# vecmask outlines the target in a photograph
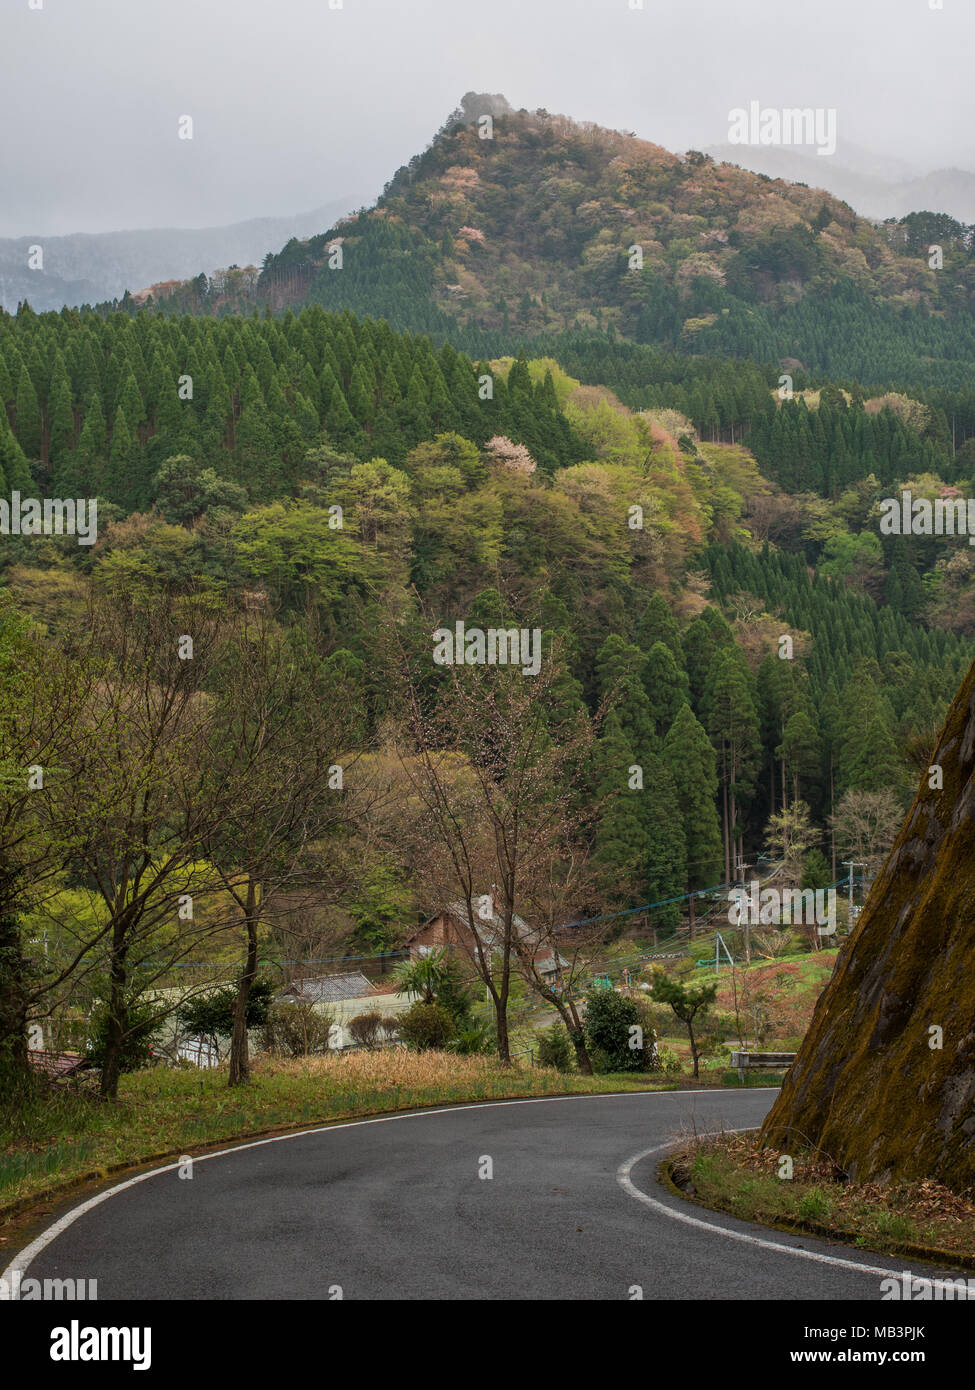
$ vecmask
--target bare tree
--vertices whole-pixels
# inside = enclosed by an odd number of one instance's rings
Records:
[[[91,902],[78,938],[78,956],[106,972],[107,1035],[100,1089],[107,1098],[115,1096],[135,998],[144,994],[216,924],[201,917],[199,906],[221,890],[220,879],[200,857],[200,845],[226,813],[231,788],[223,787],[216,796],[202,759],[213,708],[205,687],[221,637],[221,619],[212,596],[155,591],[113,582],[92,586],[84,629],[64,660],[80,662],[91,674],[80,716],[86,737],[60,754],[60,774],[50,786],[49,811],[70,846],[66,862]]]
[[[40,970],[26,951],[21,922],[25,912],[38,912],[60,891],[64,861],[69,849],[67,830],[52,811],[51,786],[63,773],[62,760],[82,745],[87,735],[81,713],[92,688],[93,672],[84,662],[63,660],[58,645],[0,596],[0,1063],[24,1075],[27,1062],[27,1018],[40,999],[56,989],[78,965],[76,958]]]
[[[884,788],[877,791],[849,790],[842,796],[829,822],[842,855],[864,865],[870,878],[877,875],[893,844],[903,819],[903,811],[893,790]]]
[[[537,853],[523,871],[523,907],[530,924],[528,933],[515,939],[515,952],[520,973],[531,989],[556,1010],[572,1041],[579,1071],[592,1075],[592,1066],[585,1041],[580,1006],[581,996],[590,984],[596,963],[606,950],[607,931],[604,864],[597,864],[593,857],[594,836],[601,806],[591,797],[572,798],[564,814],[550,825],[548,853]],[[563,750],[570,765],[577,769],[591,761],[595,748],[592,722],[584,720],[574,730],[575,745]]]
[[[225,814],[215,820],[201,839],[202,849],[236,908],[245,943],[245,959],[238,983],[230,1057],[229,1085],[238,1085],[249,1080],[247,1004],[258,971],[260,929],[279,918],[292,919],[303,899],[322,901],[342,887],[321,843],[351,815],[346,780],[356,760],[347,746],[351,701],[341,676],[317,650],[314,630],[302,620],[286,628],[277,623],[268,602],[257,603],[238,621],[223,648],[213,678],[214,718],[209,726],[205,756],[216,798],[234,789]]]
[[[559,984],[544,980],[538,957],[551,945],[570,902],[585,906],[595,877],[581,872],[588,863],[587,833],[592,816],[584,792],[591,782],[592,722],[582,708],[567,714],[562,703],[565,669],[557,651],[550,646],[537,674],[524,674],[517,666],[465,665],[448,667],[437,681],[427,649],[409,649],[397,633],[390,643],[391,672],[404,714],[398,753],[412,797],[407,828],[411,855],[433,908],[453,910],[461,920],[460,944],[486,988],[494,1008],[499,1059],[510,1063],[508,1008],[514,969],[557,1010],[577,1038],[580,1026],[573,991],[578,974],[571,965]],[[539,914],[534,925],[523,920]]]

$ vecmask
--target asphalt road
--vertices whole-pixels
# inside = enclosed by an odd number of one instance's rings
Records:
[[[669,1092],[473,1105],[334,1126],[194,1160],[192,1179],[163,1168],[74,1209],[13,1260],[30,1278],[97,1278],[99,1299],[414,1299],[625,1300],[639,1295],[648,1300],[831,1299],[879,1300],[882,1270],[901,1271],[905,1262],[770,1231],[705,1211],[665,1192],[654,1179],[661,1149],[692,1126],[747,1128],[759,1124],[775,1096],[771,1088],[724,1092]]]

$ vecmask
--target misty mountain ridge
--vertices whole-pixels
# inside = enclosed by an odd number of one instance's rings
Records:
[[[395,173],[374,205],[306,240],[294,239],[265,261],[254,299],[276,310],[308,303],[387,320],[393,326],[440,335],[475,352],[515,338],[574,331],[612,331],[626,338],[698,353],[825,364],[836,335],[829,328],[838,298],[872,313],[878,333],[900,332],[902,316],[935,315],[943,338],[948,317],[975,300],[975,268],[967,228],[937,214],[914,216],[898,227],[877,225],[828,190],[755,172],[697,151],[676,154],[630,133],[540,110],[513,110],[502,97],[468,93],[426,148]],[[172,308],[208,312],[223,310],[226,301],[192,292],[180,295]],[[950,344],[915,340],[905,363],[951,356]],[[832,369],[874,378],[876,360],[850,358]],[[944,244],[944,265],[936,270],[927,263],[929,242]],[[811,158],[816,173],[831,160]]]
[[[127,290],[133,293],[165,280],[185,279],[232,265],[260,265],[268,249],[294,236],[310,235],[355,207],[361,199],[347,197],[327,202],[308,212],[255,218],[222,226],[202,228],[164,228],[0,239],[0,307],[12,313],[25,298],[37,312],[60,309],[65,305],[93,304],[121,297]],[[42,247],[43,269],[29,269],[30,247]]]
[[[36,293],[37,273],[24,270],[27,238],[16,242],[17,285],[0,263],[0,291],[9,308],[26,293],[34,309],[117,298],[128,288],[140,303],[149,285],[168,312],[247,313],[256,305],[277,311],[309,304],[387,321],[394,328],[426,333],[473,353],[508,351],[510,341],[575,331],[604,333],[698,355],[742,356],[864,380],[955,380],[970,357],[971,310],[975,305],[975,267],[969,230],[941,213],[914,214],[887,227],[859,214],[846,199],[818,186],[836,161],[783,149],[761,151],[771,159],[806,158],[798,183],[741,166],[754,148],[733,146],[734,162],[720,162],[698,150],[679,155],[634,134],[540,110],[514,109],[502,94],[467,92],[423,151],[396,171],[374,203],[350,214],[348,200],[296,218],[252,222],[201,233],[148,232],[69,238],[59,261],[56,239],[45,245],[45,272],[83,290],[55,287],[46,307]],[[846,143],[839,148],[862,186],[871,155]],[[101,297],[84,252],[91,244],[107,251]],[[262,263],[261,274],[206,277],[202,269]],[[121,251],[132,242],[153,252],[126,274]],[[944,249],[943,268],[928,265],[928,245],[936,240]],[[888,175],[910,172],[896,161],[883,166]],[[188,241],[176,256],[174,238]]]
[[[954,166],[921,173],[903,161],[878,156],[849,142],[840,142],[835,156],[821,158],[804,146],[765,146],[723,143],[708,146],[705,152],[716,160],[736,164],[749,171],[826,190],[855,209],[862,216],[881,221],[924,210],[944,213],[964,223],[975,223],[975,173]]]

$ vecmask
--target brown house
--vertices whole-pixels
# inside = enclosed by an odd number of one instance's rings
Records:
[[[500,949],[504,936],[504,922],[497,912],[493,893],[474,901],[475,926],[472,930],[466,903],[454,902],[430,917],[406,939],[402,948],[408,952],[410,960],[416,960],[443,948],[465,960],[474,960],[478,939],[484,952],[489,955],[495,948]],[[538,939],[538,935],[516,914],[513,919],[513,927],[520,940],[533,948],[533,959],[543,979],[555,976],[558,968],[567,969],[569,964],[560,954],[556,964],[551,947]]]

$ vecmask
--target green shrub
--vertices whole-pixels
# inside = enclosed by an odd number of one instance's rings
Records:
[[[399,1017],[399,1033],[402,1040],[413,1050],[420,1051],[446,1048],[457,1035],[457,1026],[452,1016],[446,1009],[435,1003],[426,1004],[419,1000]]]
[[[585,1041],[595,1070],[615,1072],[648,1071],[653,1065],[655,1052],[653,1035],[647,1031],[641,1017],[641,1012],[634,1000],[605,987],[598,987],[589,991],[586,997],[584,1028]],[[597,1066],[596,1053],[602,1059],[604,1054],[608,1063]],[[639,1042],[640,1046],[631,1046],[632,1042]]]
[[[737,1042],[738,1038],[738,1031],[734,1013],[722,1012],[712,1012],[708,1018],[708,1034],[721,1042],[733,1040]]]
[[[874,1217],[874,1225],[877,1235],[884,1239],[900,1242],[909,1241],[915,1234],[911,1221],[901,1214],[891,1212],[881,1211]]]
[[[829,1218],[831,1211],[831,1205],[826,1194],[819,1189],[813,1187],[801,1197],[797,1206],[797,1213],[802,1220],[817,1221],[824,1221]]]
[[[553,1068],[562,1073],[570,1072],[573,1068],[574,1056],[574,1049],[567,1031],[561,1023],[556,1022],[547,1029],[538,1031],[536,1035],[536,1055],[539,1065]]]
[[[493,1032],[482,1020],[472,1019],[463,1019],[455,1022],[457,1032],[448,1049],[460,1055],[478,1055],[493,1051]]]
[[[657,1047],[657,1068],[667,1074],[683,1074],[683,1064],[679,1056],[673,1050],[663,1047]]]
[[[190,1036],[208,1038],[215,1042],[218,1037],[232,1037],[237,984],[196,996],[178,1008],[176,1016],[179,1022]],[[272,986],[269,980],[257,979],[252,984],[249,992],[246,1013],[247,1028],[262,1027],[267,1022],[272,1000]]]
[[[165,1014],[156,1003],[144,999],[131,1001],[126,1010],[126,1032],[123,1040],[119,1065],[121,1072],[131,1072],[149,1065],[151,1058],[151,1040]],[[91,1061],[100,1068],[104,1065],[108,1042],[109,1007],[107,1003],[100,1003],[93,1011],[89,1027],[87,1053]]]
[[[656,1004],[648,997],[638,995],[634,999],[645,1032],[654,1034],[659,1038],[674,1031],[674,1017],[672,1011],[665,1005]]]
[[[294,1059],[303,1056],[328,1053],[331,1030],[335,1020],[333,1015],[318,1011],[310,1002],[289,1002],[279,1001],[272,1006],[263,1028],[263,1046],[269,1053]]]

